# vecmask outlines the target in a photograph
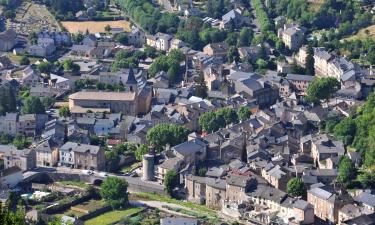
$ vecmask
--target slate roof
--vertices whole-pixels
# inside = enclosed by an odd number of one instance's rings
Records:
[[[368,205],[372,207],[375,207],[375,195],[372,194],[367,192],[362,192],[362,193],[358,195],[355,197],[354,198],[355,201],[362,203],[366,205]]]

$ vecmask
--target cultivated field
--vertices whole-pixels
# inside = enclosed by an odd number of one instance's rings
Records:
[[[128,21],[124,20],[120,20],[116,21],[81,21],[83,22],[77,21],[73,21],[75,22],[68,21],[62,22],[62,25],[71,33],[85,33],[87,29],[90,33],[101,33],[105,32],[105,28],[108,24],[111,28],[123,28],[125,32],[126,31],[130,31],[130,24]]]

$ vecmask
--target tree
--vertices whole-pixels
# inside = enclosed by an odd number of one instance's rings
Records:
[[[343,141],[345,145],[350,145],[352,142],[356,131],[356,127],[355,123],[353,119],[349,117],[344,119],[334,127],[334,131],[333,133],[335,137]]]
[[[43,104],[40,99],[40,98],[34,96],[30,96],[25,99],[24,105],[22,109],[22,113],[25,114],[45,114],[45,108]]]
[[[250,45],[253,38],[253,31],[250,29],[245,27],[241,29],[238,40],[238,45],[239,47],[248,46]]]
[[[305,65],[305,74],[309,75],[313,75],[315,74],[315,70],[314,66],[315,62],[314,57],[314,52],[313,48],[311,44],[309,44],[307,49],[307,53]]]
[[[71,113],[68,106],[63,106],[59,109],[58,113],[60,117],[62,117],[66,118],[70,116],[71,114]]]
[[[288,194],[289,194],[294,197],[297,197],[305,195],[305,191],[306,192],[303,180],[300,178],[293,178],[289,180],[287,184],[287,190]]]
[[[225,122],[225,125],[237,123],[238,121],[238,117],[236,111],[234,109],[227,107],[223,108],[222,108],[218,110],[217,109],[216,115],[223,118]]]
[[[173,196],[173,189],[178,186],[179,183],[178,174],[176,171],[177,170],[169,170],[166,174],[164,182],[164,185],[165,189],[170,196]]]
[[[17,110],[16,98],[17,92],[11,86],[7,86],[3,85],[5,86],[0,86],[0,115],[4,115],[8,112],[16,112]]]
[[[339,165],[338,168],[338,172],[337,181],[343,185],[346,186],[350,185],[352,182],[356,177],[357,171],[354,164],[352,162],[347,156],[342,156],[340,159]]]
[[[147,145],[143,144],[142,144],[136,149],[135,153],[135,157],[137,161],[141,161],[143,156],[144,155],[148,153],[149,151],[149,149]]]
[[[128,43],[128,36],[125,34],[119,34],[116,36],[116,40],[123,45],[127,45]]]
[[[2,132],[0,134],[0,144],[3,145],[7,145],[11,143],[12,141],[12,139],[10,135],[6,133]]]
[[[243,121],[250,118],[251,114],[249,107],[245,106],[241,106],[238,110],[237,112],[238,118],[241,121]]]
[[[30,63],[30,61],[28,57],[26,56],[22,56],[19,63],[21,64],[19,65],[29,65]]]
[[[51,63],[47,62],[41,62],[37,67],[37,68],[40,73],[44,73],[49,75],[51,72],[53,67]]]
[[[122,208],[127,206],[128,204],[128,191],[127,193],[128,184],[126,180],[116,177],[109,177],[100,185],[101,189],[100,193],[102,198],[114,209]]]
[[[111,30],[112,29],[110,25],[108,24],[107,24],[104,29],[108,34]]]
[[[13,145],[18,149],[23,149],[25,148],[30,144],[24,135],[20,134],[17,134],[14,139],[13,141]]]
[[[148,143],[155,146],[157,150],[160,150],[167,144],[174,146],[183,142],[187,140],[187,135],[191,132],[185,127],[180,125],[168,124],[159,124],[149,129],[146,136]]]
[[[307,96],[306,100],[310,102],[317,103],[321,102],[320,101],[320,100],[324,100],[328,101],[328,100],[332,94],[336,92],[340,87],[340,83],[335,78],[329,77],[327,78],[317,78],[312,81],[309,85],[307,89]]]
[[[234,61],[238,62],[240,57],[238,51],[238,50],[235,46],[231,46],[229,49],[227,54],[228,62],[232,63]]]
[[[80,71],[80,66],[72,61],[71,59],[68,59],[64,61],[63,64],[64,71],[67,71],[76,72]]]
[[[223,127],[225,127],[226,123],[225,119],[220,115],[219,115],[215,112],[206,112],[199,117],[199,125],[200,125],[202,130],[207,132],[210,133],[214,132],[218,130]]]
[[[195,96],[197,96],[203,98],[205,98],[209,95],[207,94],[208,88],[205,81],[203,73],[200,73],[198,78],[196,82],[195,93],[194,92]]]

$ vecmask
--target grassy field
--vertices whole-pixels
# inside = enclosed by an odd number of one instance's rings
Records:
[[[131,208],[123,210],[116,210],[105,213],[99,216],[89,220],[85,221],[85,225],[105,225],[113,223],[118,221],[125,217],[131,216],[136,214],[142,211],[144,209],[139,207],[137,208]]]
[[[126,31],[130,31],[131,27],[129,22],[125,20],[120,20],[116,21],[88,21],[78,22],[74,21],[74,22],[69,21],[61,22],[64,27],[71,33],[80,33],[78,32],[85,33],[87,29],[90,33],[94,34],[95,33],[103,33],[105,32],[105,28],[108,24],[111,28],[123,28],[125,32]]]
[[[11,52],[7,54],[7,57],[13,62],[11,63],[18,64],[20,63],[20,59],[23,57],[19,55],[15,55]],[[28,57],[30,61],[31,64],[35,63],[38,59],[39,61],[39,58],[33,57]]]
[[[164,196],[159,195],[152,193],[147,193],[141,192],[143,193],[132,193],[131,196],[142,199],[147,200],[158,201],[162,202],[171,203],[178,205],[195,210],[196,211],[203,213],[212,214],[216,215],[216,211],[210,209],[203,205],[200,205],[189,202],[181,201]]]
[[[79,181],[60,181],[56,183],[58,183],[63,184],[61,185],[76,187],[84,189],[88,187],[89,185],[83,182]]]
[[[346,38],[343,40],[347,40],[349,41],[358,39],[363,40],[369,38],[375,40],[375,25],[373,25],[359,30],[356,34]]]
[[[323,4],[321,3],[310,3],[309,6],[309,11],[312,12],[318,12]]]

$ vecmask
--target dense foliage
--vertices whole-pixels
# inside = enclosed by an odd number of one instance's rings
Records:
[[[81,10],[84,9],[83,1],[71,0],[42,0],[42,2],[48,6],[51,12],[55,15],[57,19],[62,20],[74,19],[75,17],[75,13],[76,13]]]
[[[101,184],[100,189],[101,187],[100,193],[102,198],[114,209],[126,207],[128,204],[128,194],[127,192],[128,184],[126,180],[116,177],[109,177]]]
[[[214,132],[224,127],[229,124],[238,122],[238,116],[235,110],[231,108],[227,107],[228,108],[222,108],[216,111],[211,112],[207,112],[203,114],[199,117],[199,126],[200,124],[202,130],[207,132],[210,133]]]
[[[338,168],[338,172],[337,181],[343,185],[346,186],[350,185],[355,178],[356,178],[356,174],[357,172],[355,166],[352,162],[347,156],[344,156],[340,158],[340,160]]]
[[[25,99],[23,108],[22,109],[22,113],[25,114],[45,114],[45,108],[40,98],[34,96],[30,96]]]
[[[179,144],[187,140],[187,136],[190,132],[186,127],[178,125],[168,124],[158,124],[150,129],[147,133],[147,140],[151,145],[155,146],[157,150],[161,150],[165,145],[169,144],[170,146],[174,146]]]
[[[112,149],[105,152],[106,160],[106,169],[111,172],[117,172],[120,168],[120,158],[125,154],[131,153],[135,153],[137,148],[135,144],[131,143],[124,143],[126,144],[122,144],[118,145]]]
[[[167,193],[171,196],[173,196],[173,189],[178,186],[179,181],[179,177],[178,173],[174,170],[169,170],[166,174],[164,182],[165,189]]]
[[[303,180],[300,178],[293,178],[289,180],[287,184],[287,191],[290,195],[295,197],[304,196],[306,192],[306,191]]]
[[[150,0],[114,0],[120,7],[123,10],[140,26],[145,30],[153,34],[158,32],[169,33],[175,33],[180,20],[176,14],[166,13],[161,13],[159,9],[154,7]]]
[[[155,76],[157,73],[162,71],[167,72],[168,78],[170,82],[174,82],[177,80],[179,72],[180,72],[180,63],[184,58],[182,53],[180,50],[174,49],[167,55],[162,55],[155,59],[155,60],[151,65],[148,71],[151,77]]]
[[[340,88],[340,84],[337,80],[337,79],[330,77],[326,78],[318,78],[314,79],[308,87],[307,92],[307,97],[306,99],[310,102],[318,103],[322,100],[326,100],[330,98],[332,94],[336,92]]]
[[[5,115],[7,111],[8,112],[16,112],[17,108],[16,107],[16,94],[12,88],[10,87],[12,86],[5,86],[5,85],[0,87],[0,115]]]

